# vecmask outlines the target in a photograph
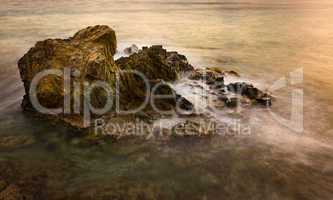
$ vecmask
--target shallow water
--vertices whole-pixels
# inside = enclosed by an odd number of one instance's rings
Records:
[[[333,139],[333,104],[333,3],[329,1],[302,0],[298,1],[286,0],[277,2],[253,0],[213,1],[147,1],[143,0],[131,1],[82,1],[2,0],[0,10],[0,113],[0,135],[32,135],[36,141],[33,145],[13,151],[0,151],[0,160],[11,160],[23,162],[22,167],[47,168],[48,163],[63,165],[61,169],[54,167],[55,174],[60,174],[61,182],[51,181],[50,187],[65,192],[70,195],[81,193],[85,197],[94,192],[101,196],[109,191],[122,195],[144,192],[145,198],[190,199],[214,199],[219,198],[240,199],[328,199],[333,197]],[[96,24],[107,24],[116,30],[120,50],[134,43],[138,45],[162,44],[170,50],[175,50],[187,56],[190,62],[197,67],[215,66],[239,71],[244,79],[251,81],[258,87],[271,90],[276,98],[271,110],[255,108],[243,112],[242,123],[251,127],[251,134],[210,138],[202,140],[192,139],[177,140],[169,142],[128,140],[115,144],[105,144],[100,147],[90,147],[78,145],[77,139],[67,139],[65,130],[23,115],[20,108],[23,91],[16,64],[17,60],[39,39],[69,37],[79,29]],[[296,132],[274,117],[278,115],[288,119],[292,107],[291,94],[297,88],[304,90],[304,131]],[[295,85],[291,85],[289,73],[301,68],[304,72],[304,81]],[[288,80],[288,85],[273,91],[275,82],[285,76]],[[219,113],[218,118],[228,120],[238,118],[231,114]]]

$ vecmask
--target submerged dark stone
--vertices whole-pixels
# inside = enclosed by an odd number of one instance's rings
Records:
[[[272,98],[269,94],[265,93],[252,85],[244,82],[235,82],[237,83],[232,83],[228,85],[227,86],[228,91],[244,96],[252,100],[254,100],[261,105],[270,106],[272,105]]]
[[[138,53],[139,49],[134,43],[132,46],[131,44],[131,46],[124,49],[124,53],[128,55],[131,55],[135,53]]]
[[[239,104],[239,99],[235,97],[231,97],[233,98],[227,98],[225,101],[225,105],[230,108],[234,108],[238,106],[239,105],[238,102]]]
[[[178,95],[176,96],[177,104],[179,107],[181,109],[185,111],[193,111],[194,109],[194,107],[192,103],[185,98],[180,95]]]
[[[256,101],[257,103],[262,105],[265,106],[269,107],[272,106],[272,99],[271,97],[267,95],[263,95],[262,97],[256,99]]]

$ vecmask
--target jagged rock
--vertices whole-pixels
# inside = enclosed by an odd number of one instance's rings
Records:
[[[176,107],[181,110],[175,110],[178,111],[182,111],[186,112],[190,111],[194,111],[194,107],[192,103],[182,96],[178,94],[177,93],[170,85],[163,81],[159,80],[159,81],[153,83],[158,84],[162,84],[155,92],[156,95],[167,95],[171,97],[169,98],[163,99],[155,101],[155,102],[158,106],[156,107],[161,108],[163,108],[160,110],[170,110]]]
[[[180,95],[176,94],[176,101],[178,102],[179,108],[185,111],[193,111],[194,109],[194,107],[192,103],[185,98]]]
[[[188,62],[185,56],[181,55],[176,52],[170,52],[166,51],[161,45],[156,45],[151,47],[143,47],[139,52],[132,55],[128,57],[123,57],[116,60],[116,63],[121,70],[125,71],[129,71],[134,70],[141,73],[149,82],[152,89],[157,85],[158,85],[165,81],[174,81],[178,79],[181,75],[183,73],[193,70],[193,68]],[[132,78],[127,78],[127,80],[121,85],[124,86],[120,88],[120,98],[126,100],[131,99],[136,101],[134,102],[141,102],[140,99],[146,98],[147,92],[142,78],[131,75],[128,76]],[[170,99],[164,100],[158,102],[160,107],[163,107],[163,110],[169,110],[173,107],[176,106],[176,102],[179,102],[182,109],[189,109],[189,104],[182,98],[177,94],[174,99]],[[174,90],[173,90],[163,83],[164,86],[158,88],[159,92],[155,91],[160,94],[167,95],[176,94]],[[131,91],[131,98],[122,98],[122,94],[126,94],[126,91]],[[187,103],[187,106],[184,105]]]
[[[19,60],[18,65],[22,81],[24,82],[25,94],[22,106],[24,110],[35,110],[31,104],[29,96],[29,90],[33,79],[38,73],[48,69],[57,69],[62,70],[65,68],[71,68],[72,72],[76,71],[77,77],[72,77],[74,81],[83,84],[84,82],[93,83],[97,81],[106,81],[113,85],[115,79],[114,74],[118,69],[114,62],[113,57],[116,51],[116,39],[115,32],[107,26],[96,26],[89,27],[78,32],[72,37],[67,39],[49,39],[39,42],[32,48]],[[49,75],[40,81],[36,91],[39,101],[44,107],[51,108],[56,108],[63,107],[64,97],[66,94],[64,90],[64,76],[59,76]],[[93,103],[97,106],[105,101],[105,94],[95,90],[92,95]],[[81,96],[84,94],[81,90]]]
[[[32,48],[19,60],[18,65],[20,73],[25,89],[25,94],[22,106],[24,110],[32,111],[36,111],[29,97],[29,92],[33,78],[40,72],[49,69],[55,69],[63,71],[65,69],[70,68],[71,85],[68,90],[63,88],[65,79],[64,74],[58,75],[49,75],[39,81],[36,92],[37,97],[41,105],[47,108],[64,108],[64,97],[69,96],[72,100],[70,107],[71,111],[75,109],[73,99],[79,99],[79,113],[65,115],[61,113],[54,118],[60,119],[71,126],[78,127],[82,127],[82,123],[83,107],[85,98],[83,86],[96,83],[102,81],[108,84],[112,90],[112,95],[119,91],[120,105],[121,109],[129,109],[141,104],[146,97],[151,88],[146,89],[143,80],[136,74],[127,73],[127,70],[135,70],[139,72],[151,83],[151,87],[154,87],[159,80],[170,81],[175,81],[183,73],[194,69],[188,62],[185,56],[181,55],[176,52],[168,52],[161,46],[144,47],[142,50],[128,57],[119,59],[115,62],[113,58],[117,48],[115,32],[107,26],[94,26],[79,31],[73,37],[66,39],[50,39],[39,42]],[[103,88],[93,89],[91,96],[91,106],[99,108],[104,106],[110,93],[107,93]],[[176,101],[181,100],[182,107],[186,109],[190,109],[190,103],[186,101],[181,96],[175,96],[174,103],[170,106],[174,106]],[[73,82],[80,86],[78,90],[73,91]],[[119,74],[119,89],[117,92],[116,83]],[[137,48],[132,46],[131,51]]]
[[[196,70],[192,71],[189,77],[189,79],[194,80],[201,80],[206,81],[206,83],[210,82],[214,82],[218,76],[222,75],[222,74],[215,71],[214,71],[207,69],[194,69]]]
[[[135,44],[132,44],[131,46],[124,49],[124,53],[128,55],[131,55],[135,53],[138,53],[139,49]]]
[[[149,80],[153,80],[160,79],[167,81],[174,81],[178,79],[181,73],[193,70],[193,68],[188,62],[185,56],[181,55],[176,52],[170,52],[166,51],[161,45],[156,45],[149,48],[145,47],[137,53],[132,55],[128,57],[123,57],[116,60],[117,65],[123,70],[136,70],[144,74]]]
[[[211,68],[208,68],[204,69],[196,69],[191,72],[189,76],[189,79],[194,80],[199,80],[203,81],[208,85],[212,86],[213,87],[220,87],[218,88],[224,87],[224,75],[222,71],[212,70]]]
[[[272,98],[269,94],[265,93],[252,85],[244,82],[235,82],[237,83],[232,83],[228,85],[227,86],[228,91],[244,96],[252,100],[254,100],[261,105],[270,106],[272,105]]]
[[[219,76],[217,77],[216,77],[215,81],[221,84],[224,84],[224,77],[223,76]]]
[[[240,104],[238,104],[240,100],[238,98],[234,97],[230,98],[225,99],[225,105],[230,108],[234,108],[238,106]]]
[[[79,31],[74,36],[67,39],[50,39],[39,42],[32,48],[19,60],[18,65],[25,90],[25,94],[22,104],[24,110],[38,113],[31,100],[29,94],[32,82],[38,73],[49,69],[60,70],[60,75],[49,75],[40,80],[36,90],[36,95],[41,105],[47,108],[64,108],[64,97],[71,97],[70,110],[80,109],[75,114],[62,112],[52,117],[76,128],[87,128],[82,126],[85,98],[86,100],[85,89],[86,85],[90,85],[101,81],[110,87],[112,91],[106,92],[103,88],[94,89],[90,94],[92,106],[96,108],[103,107],[110,95],[118,95],[121,110],[127,110],[138,107],[148,97],[152,97],[152,92],[163,95],[174,95],[170,99],[157,99],[157,106],[163,110],[171,110],[177,106],[184,111],[193,111],[194,107],[192,103],[174,91],[171,86],[165,83],[175,81],[183,74],[189,74],[189,79],[205,81],[216,94],[225,95],[225,88],[224,79],[226,75],[240,76],[235,71],[223,71],[217,68],[195,69],[189,64],[185,56],[174,52],[170,52],[159,45],[144,47],[140,50],[134,45],[124,50],[131,56],[120,58],[114,62],[113,57],[117,49],[116,36],[114,31],[107,26],[93,26]],[[271,105],[271,96],[246,83],[234,83],[227,86],[229,91],[242,95],[262,105]],[[238,98],[218,97],[228,107],[234,107],[238,105]],[[64,89],[66,79],[63,73],[64,69],[70,69],[70,87]],[[143,111],[142,117],[149,111],[154,116],[158,116],[153,110],[150,104]],[[204,89],[202,85],[198,84],[193,86]],[[79,100],[79,106],[76,105],[73,99]],[[148,81],[150,88],[145,88]],[[243,88],[239,93],[238,87]],[[136,75],[133,71],[141,73]],[[157,90],[153,90],[157,86],[159,86]],[[100,117],[100,115],[91,117]]]

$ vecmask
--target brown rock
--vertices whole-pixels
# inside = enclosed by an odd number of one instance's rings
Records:
[[[166,51],[161,45],[156,45],[148,48],[146,47],[139,51],[139,52],[128,57],[123,57],[117,60],[116,62],[121,69],[126,70],[136,70],[142,73],[150,80],[161,79],[165,81],[175,81],[179,77],[180,73],[190,71],[194,69],[188,62],[185,56],[181,55],[176,52],[170,52]]]
[[[82,83],[85,82],[92,83],[99,80],[103,81],[114,82],[114,73],[117,69],[113,57],[116,51],[116,39],[115,32],[110,28],[106,26],[89,27],[78,32],[72,38],[66,39],[50,39],[39,42],[32,48],[19,60],[18,65],[21,77],[24,84],[26,94],[23,101],[22,106],[24,110],[34,110],[29,99],[29,90],[33,79],[38,73],[48,69],[58,69],[63,71],[64,68],[71,68],[72,71],[79,72],[77,77],[73,77],[75,81]],[[42,105],[48,108],[55,108],[62,107],[65,94],[63,87],[64,77],[60,76],[49,75],[40,81],[36,91],[38,99]],[[91,96],[98,102],[103,100],[103,96],[96,92]]]
[[[36,93],[38,99],[41,105],[47,108],[63,108],[65,96],[71,97],[70,113],[62,113],[55,115],[40,115],[53,119],[59,120],[71,126],[82,128],[86,128],[83,124],[83,107],[85,98],[83,86],[87,84],[92,84],[101,81],[109,86],[112,90],[109,94],[102,88],[94,89],[90,95],[92,107],[103,108],[108,97],[114,95],[116,92],[117,75],[119,75],[119,90],[120,106],[121,110],[135,108],[143,102],[151,88],[146,89],[143,81],[138,75],[125,72],[128,70],[135,70],[142,73],[146,79],[151,82],[157,82],[161,80],[168,81],[174,81],[183,73],[194,69],[188,62],[185,56],[181,55],[176,52],[168,52],[161,46],[156,45],[149,48],[144,48],[137,53],[125,58],[120,58],[116,64],[113,58],[116,51],[116,39],[115,32],[107,26],[94,26],[79,31],[73,37],[66,39],[50,39],[39,42],[32,48],[19,60],[18,65],[20,73],[25,89],[25,94],[22,106],[24,110],[40,114],[32,104],[29,94],[32,82],[38,73],[51,69],[63,71],[69,68],[71,81],[69,89],[64,89],[64,83],[65,79],[64,74],[58,75],[49,75],[40,80],[37,86]],[[74,105],[73,99],[79,100],[79,112],[73,115]],[[190,104],[184,100],[184,108],[189,109]],[[78,90],[74,90],[73,83],[80,86]],[[183,98],[176,96],[175,100]],[[169,106],[175,106],[174,103]]]

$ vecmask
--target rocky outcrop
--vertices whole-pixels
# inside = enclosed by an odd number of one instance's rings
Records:
[[[39,42],[32,48],[19,60],[18,65],[20,73],[25,89],[25,95],[22,104],[23,109],[27,111],[39,112],[34,105],[29,92],[32,87],[36,85],[36,90],[32,90],[43,108],[51,109],[62,108],[61,112],[48,117],[59,119],[73,126],[81,127],[85,100],[88,97],[85,92],[86,86],[102,82],[107,84],[111,91],[106,91],[102,88],[95,88],[88,94],[91,100],[91,105],[95,108],[102,108],[107,102],[109,96],[118,95],[120,100],[120,108],[124,110],[134,108],[142,103],[154,86],[164,81],[174,81],[178,79],[181,73],[194,69],[187,61],[186,57],[175,52],[168,52],[160,46],[145,47],[136,53],[133,51],[131,56],[121,58],[115,62],[113,58],[117,48],[117,44],[115,32],[107,26],[94,26],[79,31],[73,37],[66,39],[50,39]],[[174,106],[178,100],[184,109],[191,109],[191,104],[182,97],[178,95],[171,88],[162,94],[169,95],[174,94],[174,98],[160,103],[167,107]],[[55,74],[49,74],[38,81],[38,84],[33,83],[35,77],[46,70],[57,70]],[[66,97],[71,100],[68,107],[68,101],[64,107]],[[150,88],[146,88],[145,81],[150,83]],[[129,72],[130,71],[140,72],[140,74]],[[66,70],[70,75],[66,76]],[[67,107],[67,112],[63,112]],[[157,92],[162,89],[158,88]],[[168,87],[166,83],[164,87]],[[115,97],[111,100],[115,101]],[[143,77],[138,76],[142,74]]]
[[[157,45],[150,47],[144,47],[139,52],[127,57],[122,57],[115,61],[120,70],[124,72],[140,72],[149,82],[151,90],[157,85],[164,85],[159,87],[155,94],[168,95],[174,94],[176,98],[166,100],[162,102],[160,101],[161,104],[170,104],[165,107],[175,106],[177,101],[180,100],[185,103],[185,99],[176,94],[176,92],[165,83],[175,81],[184,73],[191,71],[193,68],[188,62],[185,56],[181,55],[176,52],[168,52],[161,45]],[[135,105],[137,103],[141,104],[142,99],[146,98],[147,92],[145,83],[142,77],[138,77],[138,74],[134,75],[128,73],[121,78],[120,90],[119,94],[122,104],[127,104],[130,102]]]
[[[250,84],[248,84],[244,82],[235,82],[237,83],[232,83],[228,85],[227,86],[228,91],[244,96],[245,96],[251,100],[253,100],[257,103],[266,106],[271,106],[272,104],[272,97],[268,94],[262,91]]]
[[[225,85],[225,76],[240,77],[236,71],[224,71],[216,67],[201,69],[195,69],[188,62],[185,56],[173,51],[168,51],[159,45],[139,49],[133,45],[125,50],[130,56],[122,57],[117,60],[113,58],[117,50],[116,34],[110,27],[97,25],[99,26],[89,27],[79,31],[74,36],[67,39],[50,39],[39,42],[32,48],[19,60],[18,65],[25,90],[25,94],[22,104],[24,110],[39,114],[44,117],[59,120],[76,128],[87,128],[87,124],[83,125],[83,118],[87,111],[86,100],[90,99],[88,106],[90,117],[95,118],[107,115],[113,116],[116,105],[101,113],[90,113],[91,108],[103,108],[111,98],[112,105],[116,104],[122,110],[133,110],[143,104],[147,99],[151,100],[152,94],[169,97],[156,99],[154,106],[148,103],[141,110],[143,116],[151,115],[156,117],[161,113],[152,113],[161,111],[175,109],[178,115],[195,115],[195,109],[193,104],[175,91],[169,83],[177,80],[185,74],[193,83],[203,81],[210,89],[209,93],[216,94],[218,100],[228,107],[236,107],[240,105],[239,97],[231,96],[227,93],[233,93],[256,103],[268,106],[272,105],[271,96],[249,84],[238,82]],[[30,97],[35,95],[42,107],[52,109],[51,113],[41,113]],[[93,88],[87,93],[87,87],[102,82],[109,90],[102,87]],[[36,77],[45,71],[50,73],[34,83]],[[56,107],[58,112],[54,114]],[[155,105],[158,109],[156,112]]]
[[[236,82],[225,85],[224,80],[225,77],[230,76],[237,77],[241,77],[238,73],[232,70],[230,71],[224,71],[215,67],[211,67],[213,68],[197,69],[193,70],[189,75],[189,79],[197,81],[201,81],[208,85],[209,85],[210,91],[205,91],[208,93],[212,93],[216,95],[218,100],[223,102],[226,107],[233,108],[241,106],[243,102],[262,105],[268,107],[272,105],[272,96],[265,92],[264,92],[250,84],[243,82]]]
[[[72,74],[72,81],[77,82],[81,85],[85,82],[92,83],[99,81],[106,81],[114,85],[114,77],[115,73],[118,69],[113,59],[116,49],[116,39],[115,32],[110,28],[106,26],[89,27],[78,32],[72,37],[68,39],[50,39],[39,42],[32,48],[19,60],[18,65],[21,77],[24,84],[26,94],[22,104],[24,110],[33,110],[29,96],[29,91],[33,78],[40,72],[50,69],[64,70],[64,68],[70,68],[72,72],[77,72],[76,76]],[[74,94],[67,94],[64,90],[64,76],[55,76],[50,75],[41,80],[37,87],[36,93],[39,100],[42,105],[48,108],[56,108],[63,107],[64,100],[64,96]],[[103,101],[103,95],[98,91],[92,94],[92,99],[95,99],[94,103],[98,104]],[[81,96],[84,95],[82,91]]]
[[[123,70],[135,70],[139,71],[145,75],[149,80],[154,80],[161,79],[165,81],[174,81],[178,79],[180,74],[184,72],[192,71],[193,67],[189,64],[185,56],[181,55],[176,52],[170,52],[166,51],[161,45],[156,45],[149,48],[145,47],[137,53],[134,54],[128,57],[122,57],[116,61],[117,65]]]

